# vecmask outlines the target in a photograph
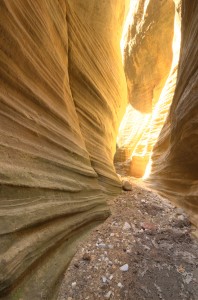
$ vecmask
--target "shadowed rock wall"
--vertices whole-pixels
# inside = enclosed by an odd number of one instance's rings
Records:
[[[198,36],[198,3],[196,0],[190,1],[184,0],[182,3],[182,16],[181,39],[181,48],[176,88],[173,100],[168,117],[160,135],[157,143],[154,148],[152,170],[150,180],[152,186],[173,200],[178,204],[186,208],[190,212],[192,220],[195,224],[198,224],[198,46],[197,42]]]
[[[83,235],[109,215],[106,199],[107,192],[118,193],[120,184],[112,163],[118,126],[126,105],[126,86],[122,65],[119,44],[125,12],[125,3],[121,1],[110,1],[99,5],[98,1],[18,0],[1,0],[0,5],[0,154],[0,295],[3,299],[54,299],[59,278],[65,270],[74,253],[76,244]],[[110,34],[113,28],[114,35]]]

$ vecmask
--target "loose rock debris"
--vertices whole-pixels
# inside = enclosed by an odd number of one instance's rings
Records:
[[[155,300],[159,299],[166,300],[198,300],[198,241],[193,238],[191,234],[193,229],[187,216],[182,209],[178,208],[145,187],[136,183],[130,182],[132,189],[131,191],[125,191],[111,203],[112,216],[107,219],[106,222],[92,232],[88,239],[79,245],[78,250],[70,266],[65,275],[60,292],[58,300],[81,300],[111,299],[120,300],[124,299],[137,300]]]

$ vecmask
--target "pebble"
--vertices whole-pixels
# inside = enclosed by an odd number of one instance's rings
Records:
[[[123,288],[122,282],[121,284],[120,281],[117,285],[118,287]]]
[[[112,292],[113,291],[109,291],[104,297],[107,299],[110,299]]]
[[[92,260],[91,259],[91,257],[88,253],[84,253],[83,258],[83,260],[88,261]]]
[[[125,222],[123,226],[123,230],[127,230],[131,229],[131,227],[129,223],[127,222]]]
[[[146,230],[156,230],[156,225],[154,223],[150,222],[143,222],[142,224],[141,222],[141,227]]]
[[[104,276],[102,276],[102,282],[105,283],[107,282],[107,278]]]
[[[102,243],[98,244],[96,244],[98,248],[107,248],[106,244]]]
[[[129,267],[128,264],[124,264],[124,265],[120,267],[120,270],[124,272],[128,271]]]
[[[178,218],[178,220],[184,221],[185,219],[185,217],[183,215],[179,215]]]
[[[72,282],[72,288],[75,288],[77,284],[76,282]]]
[[[129,181],[123,181],[122,185],[122,189],[125,191],[131,191],[132,190],[132,186]]]

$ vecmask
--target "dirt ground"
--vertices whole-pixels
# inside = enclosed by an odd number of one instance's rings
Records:
[[[159,299],[166,300],[198,300],[198,241],[192,237],[193,227],[191,226],[187,216],[182,209],[176,207],[167,200],[162,198],[152,191],[146,188],[143,183],[131,179],[132,187],[132,191],[125,191],[110,204],[111,206],[112,215],[100,227],[96,228],[84,242],[80,244],[63,281],[58,300],[84,300],[111,299],[120,300],[124,299],[137,300],[155,300]]]

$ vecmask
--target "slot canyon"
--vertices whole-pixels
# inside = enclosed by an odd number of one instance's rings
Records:
[[[120,168],[127,178],[139,178],[151,190],[185,211],[194,227],[194,239],[198,238],[197,228],[198,224],[198,8],[198,0],[30,0],[0,0],[0,225],[0,300],[22,300],[57,299],[62,278],[72,259],[80,242],[96,227],[104,222],[111,215],[111,201],[121,193],[123,185],[121,176],[117,174]]]

